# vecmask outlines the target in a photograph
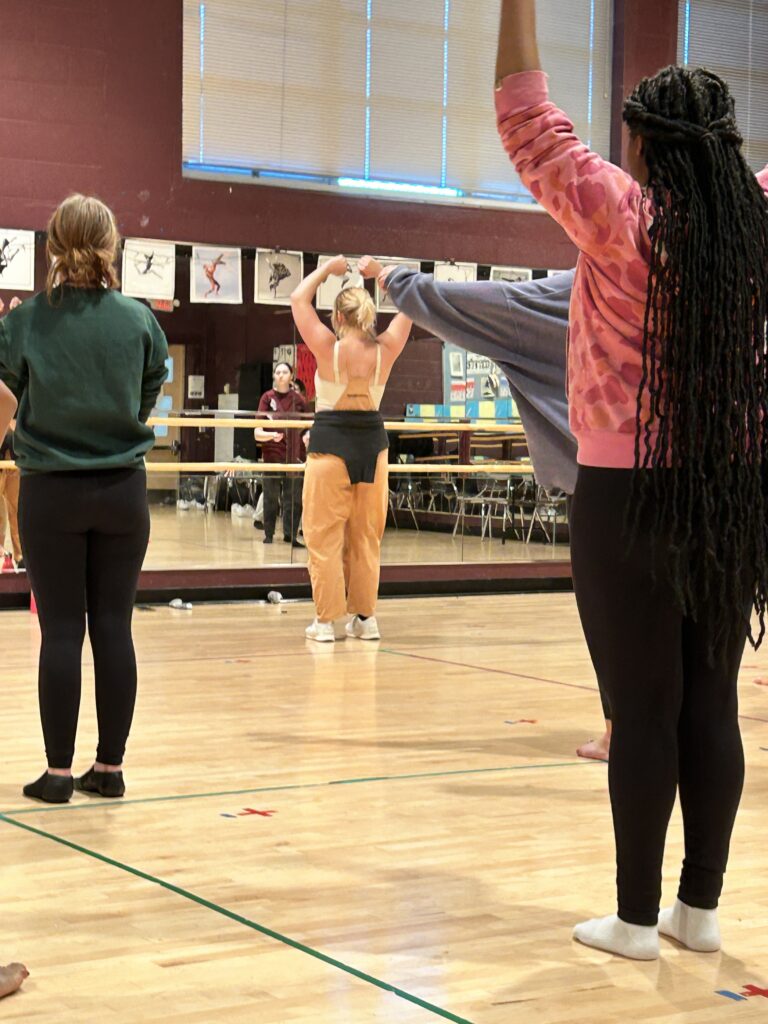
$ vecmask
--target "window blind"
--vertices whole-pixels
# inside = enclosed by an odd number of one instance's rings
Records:
[[[735,99],[737,119],[745,141],[745,156],[754,170],[759,171],[768,164],[768,0],[679,0],[678,37],[678,62],[690,66],[705,66],[728,81]]]
[[[532,202],[502,150],[494,122],[493,81],[500,0],[268,0],[184,0],[183,160],[185,173],[213,177],[233,175],[257,182],[412,196],[451,202]],[[542,63],[549,74],[553,99],[567,110],[582,138],[606,156],[610,150],[611,0],[540,0],[538,7]]]

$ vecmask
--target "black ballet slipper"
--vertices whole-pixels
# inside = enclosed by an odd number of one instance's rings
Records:
[[[28,797],[56,804],[69,802],[73,792],[73,780],[71,776],[50,775],[46,770],[36,781],[23,786],[23,794]]]
[[[92,767],[83,775],[74,779],[74,788],[80,792],[94,793],[106,798],[118,798],[123,796],[125,792],[125,786],[122,771],[112,772],[99,772]]]

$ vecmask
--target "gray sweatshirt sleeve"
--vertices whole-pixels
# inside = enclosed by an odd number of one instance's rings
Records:
[[[576,476],[576,443],[569,429],[565,379],[568,314],[574,271],[528,282],[435,282],[433,277],[402,266],[390,272],[386,285],[394,305],[420,326],[445,341],[494,360],[506,375],[520,413],[538,483],[548,488],[558,488],[573,494]]]

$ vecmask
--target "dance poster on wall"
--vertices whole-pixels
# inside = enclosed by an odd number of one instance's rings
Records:
[[[455,282],[464,283],[475,282],[477,279],[477,264],[464,262],[436,262],[434,266],[434,280],[437,282]]]
[[[242,252],[240,248],[233,248],[206,246],[193,246],[190,275],[190,302],[195,303],[226,304],[242,304]]]
[[[511,266],[491,266],[490,271],[490,281],[504,281],[514,283],[532,280],[532,270],[527,268],[523,268]]]
[[[377,280],[376,285],[376,307],[378,312],[391,313],[398,313],[397,307],[390,300],[388,294],[381,289]],[[421,264],[419,260],[400,258],[388,258],[378,257],[379,260],[385,267],[390,265],[405,266],[420,273],[421,268]]]
[[[19,291],[34,291],[34,272],[35,238],[34,231],[29,231],[0,228],[0,289]]]
[[[176,244],[165,242],[156,242],[144,239],[128,238],[124,243],[122,267],[122,291],[126,296],[154,300],[173,300],[175,292]]]
[[[297,251],[275,250],[256,248],[254,302],[263,304],[290,305],[290,295],[303,278],[303,253]]]
[[[341,276],[331,274],[321,285],[316,292],[316,309],[321,310],[332,310],[337,296],[341,290],[347,287],[364,287],[364,279],[357,269],[358,256],[347,256],[347,272]],[[318,257],[318,268],[336,257],[333,254],[323,254]]]

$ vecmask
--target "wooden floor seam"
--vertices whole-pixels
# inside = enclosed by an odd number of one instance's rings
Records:
[[[26,831],[39,837],[53,842],[164,889],[187,900],[300,952],[357,978],[386,992],[393,994],[454,1024],[474,1024],[469,1019],[458,1016],[394,985],[385,982],[306,945],[196,894],[161,878],[36,827],[16,820],[4,813],[0,813],[0,821]]]
[[[0,811],[0,821],[7,816],[21,817],[32,814],[79,811],[107,807],[113,809],[126,806],[199,799],[205,799],[266,793],[306,790],[334,786],[384,782],[397,782],[471,775],[570,767],[588,767],[601,765],[605,762],[584,759],[564,762],[547,762],[539,764],[504,766],[470,769],[458,769],[442,771],[332,780],[314,783],[302,783],[214,792],[129,799],[106,799],[102,800],[88,799],[76,804],[69,803],[45,806],[25,807]]]

